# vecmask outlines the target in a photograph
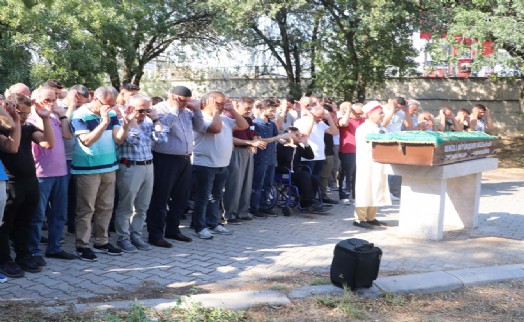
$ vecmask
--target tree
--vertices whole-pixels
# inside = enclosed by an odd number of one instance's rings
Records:
[[[209,28],[211,14],[202,5],[202,1],[190,0],[129,0],[125,1],[105,0],[54,0],[50,7],[40,2],[28,1],[30,9],[22,9],[22,4],[15,0],[7,0],[9,9],[9,23],[12,30],[16,30],[16,40],[32,51],[37,59],[31,74],[36,82],[51,77],[59,79],[66,83],[99,84],[105,74],[109,75],[111,83],[117,90],[124,82],[131,82],[138,85],[143,75],[145,65],[163,53],[176,41],[187,42],[200,42],[213,41],[214,35]]]
[[[450,0],[445,2],[446,6],[452,8],[452,15],[445,20],[440,22],[441,24],[445,23],[448,27],[448,33],[452,35],[462,36],[476,41],[473,45],[478,47],[471,49],[483,50],[477,46],[487,41],[493,41],[493,45],[495,50],[493,55],[486,57],[478,54],[478,64],[484,64],[500,60],[501,56],[497,53],[499,49],[504,49],[507,54],[509,54],[509,59],[503,62],[507,66],[518,66],[520,70],[524,70],[524,0],[484,0],[454,1]],[[520,107],[524,113],[524,84],[522,84],[520,90]]]
[[[363,102],[365,98],[366,89],[370,86],[381,83],[385,80],[387,70],[391,67],[397,67],[401,75],[414,65],[412,58],[415,54],[410,38],[415,28],[418,24],[418,15],[419,9],[414,2],[408,1],[394,2],[383,0],[364,1],[342,0],[316,0],[316,4],[323,9],[324,18],[320,20],[320,27],[321,33],[318,39],[320,51],[316,58],[316,63],[318,67],[317,78],[319,85],[326,92],[332,92],[335,97],[346,100],[355,100]]]
[[[295,1],[255,0],[238,2],[234,0],[209,0],[211,10],[218,11],[220,15],[215,15],[215,24],[226,39],[239,42],[244,46],[255,50],[267,50],[274,59],[281,65],[285,72],[290,95],[299,98],[302,94],[304,69],[310,67],[313,71],[311,55],[311,40],[313,36],[314,9],[304,0]]]

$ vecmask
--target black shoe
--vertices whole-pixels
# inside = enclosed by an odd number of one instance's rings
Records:
[[[36,256],[32,256],[32,261],[38,265],[39,266],[46,266],[47,264],[47,263],[43,257],[38,255]]]
[[[93,246],[93,250],[94,252],[105,253],[109,255],[117,256],[123,254],[123,251],[109,243],[102,245],[95,245]]]
[[[8,277],[15,278],[19,278],[24,276],[25,274],[18,264],[11,260],[3,264],[0,264],[0,273],[1,273]]]
[[[23,270],[27,272],[33,273],[37,273],[42,271],[42,266],[40,266],[33,260],[33,256],[29,255],[21,258],[18,258],[15,260],[19,267]]]
[[[56,253],[50,253],[46,252],[45,255],[46,257],[50,258],[54,258],[67,260],[71,260],[78,259],[78,256],[75,255],[71,253],[62,250]]]
[[[332,204],[332,205],[340,203],[338,201],[331,199],[328,197],[323,197],[322,200],[323,203],[328,204]]]
[[[166,234],[164,237],[168,239],[173,239],[179,241],[187,242],[191,242],[192,240],[191,238],[186,236],[181,233],[179,233],[174,235]]]
[[[269,217],[276,217],[279,215],[271,209],[265,208],[267,209],[260,209],[260,213],[261,212],[265,214]]]
[[[324,207],[323,205],[319,204],[310,207],[310,212],[315,213],[323,213],[328,211],[332,208],[330,207]]]
[[[259,219],[267,219],[268,217],[269,216],[263,213],[259,210],[255,210],[257,211],[252,211],[251,214],[254,218]]]
[[[361,228],[370,229],[374,229],[375,226],[372,225],[365,221],[361,221],[361,222],[354,221],[353,224],[353,225]]]
[[[77,254],[81,260],[88,261],[97,261],[97,257],[94,253],[90,248],[77,248],[76,251]]]
[[[40,244],[43,245],[47,245],[48,243],[48,238],[47,238],[43,236],[41,236],[40,240]]]
[[[367,221],[368,224],[375,226],[386,226],[384,227],[388,226],[387,224],[376,219],[375,219],[371,221]]]
[[[228,224],[239,225],[241,224],[241,220],[236,218],[231,218],[233,219],[228,219],[226,223]]]
[[[249,215],[248,215],[238,218],[242,221],[253,221],[253,218]]]
[[[168,242],[164,239],[160,238],[162,239],[154,240],[149,239],[149,244],[159,247],[166,248],[172,248],[173,246],[172,244]]]

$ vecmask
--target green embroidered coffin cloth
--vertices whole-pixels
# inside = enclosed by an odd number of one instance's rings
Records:
[[[473,159],[481,158],[489,156],[495,153],[496,141],[497,137],[486,134],[482,132],[438,132],[416,131],[402,131],[402,132],[378,134],[368,134],[365,138],[373,144],[373,160],[380,163],[416,165],[429,166],[446,164]]]
[[[367,141],[386,143],[393,143],[391,142],[400,143],[431,144],[435,146],[440,146],[447,142],[456,141],[466,141],[471,140],[475,141],[482,140],[496,140],[497,136],[492,136],[482,132],[440,132],[418,131],[401,131],[401,132],[378,134],[368,134],[366,137]]]

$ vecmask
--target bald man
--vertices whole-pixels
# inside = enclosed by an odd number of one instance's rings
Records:
[[[4,96],[8,97],[11,94],[21,94],[27,97],[31,97],[31,92],[30,88],[26,85],[22,83],[17,83],[12,85],[11,85],[7,91],[6,89],[6,95]]]

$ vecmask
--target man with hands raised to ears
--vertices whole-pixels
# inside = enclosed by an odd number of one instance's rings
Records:
[[[152,247],[142,239],[142,232],[153,189],[154,172],[153,165],[153,156],[151,150],[152,142],[167,142],[167,137],[163,130],[163,126],[158,117],[157,111],[151,108],[151,98],[141,94],[136,94],[128,99],[127,106],[135,109],[136,113],[135,119],[130,120],[130,128],[126,139],[120,147],[118,152],[119,166],[116,176],[119,200],[115,215],[115,227],[118,237],[117,246],[125,252],[136,252],[137,249],[148,250]]]
[[[223,195],[223,191],[228,175],[228,168],[232,154],[233,144],[233,131],[247,129],[249,125],[245,118],[235,110],[232,103],[221,92],[215,91],[205,94],[202,100],[202,111],[206,130],[195,132],[193,168],[194,183],[197,187],[194,191],[193,225],[197,236],[202,239],[212,239],[214,234],[228,235],[232,232],[219,224],[220,212],[220,204]],[[226,111],[233,116],[233,119],[221,114]]]
[[[9,179],[7,186],[8,198],[4,213],[4,223],[0,228],[0,272],[10,277],[23,277],[25,271],[33,273],[40,272],[43,268],[29,252],[28,244],[31,232],[31,225],[39,197],[39,186],[31,146],[32,142],[44,148],[52,149],[54,145],[54,134],[50,119],[51,112],[48,103],[37,99],[33,101],[34,111],[42,120],[42,131],[34,125],[26,122],[32,111],[31,106],[31,100],[23,94],[14,94],[8,99],[16,104],[17,117],[12,114],[14,121],[18,121],[21,128],[20,145],[16,153],[10,153],[0,152],[0,157],[7,171]],[[16,254],[15,262],[11,259],[9,241],[10,236],[13,241],[13,247]],[[52,98],[54,99],[54,92]]]
[[[74,149],[71,169],[71,173],[76,175],[77,192],[76,221],[76,241],[77,253],[82,260],[93,261],[98,260],[93,251],[114,255],[121,255],[122,251],[109,243],[108,238],[108,230],[114,202],[115,183],[118,166],[116,151],[116,144],[122,144],[127,136],[131,121],[137,116],[134,107],[127,107],[122,114],[121,125],[113,108],[118,94],[113,87],[102,86],[95,90],[93,101],[82,106],[73,115],[72,124],[77,141]],[[91,221],[94,217],[93,235],[94,239],[94,246],[92,250],[89,242],[91,234]]]
[[[205,130],[202,113],[200,109],[200,102],[193,99],[191,90],[183,86],[174,86],[168,93],[168,100],[155,105],[154,109],[158,114],[158,119],[162,124],[167,137],[167,142],[155,142],[152,149],[154,170],[154,185],[146,220],[149,234],[149,243],[158,247],[170,248],[174,246],[163,238],[187,242],[191,243],[192,239],[182,234],[179,227],[181,218],[186,210],[192,183],[192,177],[191,156],[193,152],[193,130],[198,131]],[[166,211],[169,202],[169,212]]]
[[[64,108],[57,104],[56,92],[53,88],[43,87],[34,91],[33,95],[37,103],[42,105],[51,112],[49,118],[52,128],[54,139],[52,150],[47,146],[33,142],[32,148],[39,186],[39,199],[31,226],[31,237],[29,243],[29,251],[40,266],[46,266],[39,245],[42,235],[42,229],[46,216],[46,210],[49,203],[53,210],[48,212],[48,242],[45,254],[48,257],[70,260],[78,257],[63,250],[60,242],[66,221],[67,207],[68,177],[64,140],[72,139],[72,133]],[[44,119],[32,113],[28,121],[40,129],[44,129]]]

